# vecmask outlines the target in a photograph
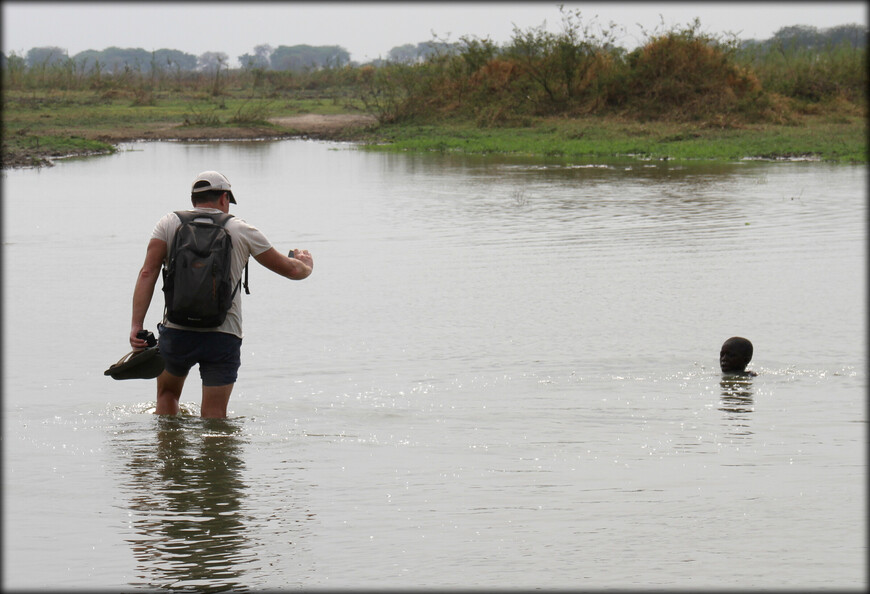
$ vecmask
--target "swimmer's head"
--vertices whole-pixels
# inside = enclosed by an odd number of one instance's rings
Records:
[[[720,350],[720,368],[723,373],[744,373],[747,365],[751,361],[753,353],[753,347],[751,342],[745,338],[739,337],[732,337],[725,341]]]

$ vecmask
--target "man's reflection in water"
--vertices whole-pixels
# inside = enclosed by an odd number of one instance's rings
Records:
[[[739,437],[745,437],[753,434],[749,429],[749,415],[754,411],[753,388],[752,382],[754,375],[737,375],[727,374],[722,376],[720,383],[721,395],[719,410],[726,413],[726,419],[732,422],[734,427],[732,434]]]
[[[159,417],[155,444],[141,440],[134,444],[128,464],[133,490],[130,507],[139,515],[132,523],[137,534],[130,540],[140,573],[137,577],[148,587],[198,590],[243,590],[241,578],[254,553],[249,551],[240,510],[246,487],[241,478],[243,463],[241,457],[242,444],[239,425],[228,419],[196,419],[181,417]]]

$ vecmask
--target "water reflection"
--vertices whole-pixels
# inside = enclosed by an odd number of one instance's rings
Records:
[[[379,162],[390,187],[383,198],[393,205],[383,220],[393,228],[407,229],[407,215],[426,227],[425,236],[464,240],[472,236],[475,246],[523,242],[527,246],[539,245],[546,248],[589,249],[610,254],[616,245],[648,252],[662,247],[682,253],[703,250],[733,250],[733,235],[742,231],[749,215],[743,202],[748,184],[759,177],[759,164],[695,164],[691,167],[627,160],[604,163],[572,164],[498,156],[485,159],[429,154],[387,156]],[[753,185],[749,190],[763,196],[766,192]],[[485,230],[496,227],[501,233],[487,234]]]
[[[725,417],[732,425],[732,435],[739,437],[745,437],[753,434],[749,429],[749,416],[754,410],[754,394],[751,375],[730,375],[723,375],[720,382],[721,394],[719,410],[726,413]]]
[[[721,405],[719,410],[735,413],[749,413],[754,410],[753,395],[752,376],[748,374],[739,374],[729,375],[723,376],[720,382],[721,394]]]
[[[128,539],[137,563],[137,579],[142,580],[141,586],[198,591],[243,590],[241,580],[248,558],[252,556],[245,534],[241,506],[247,487],[241,477],[244,464],[242,458],[242,440],[237,422],[225,419],[193,419],[182,417],[158,417],[156,434],[134,438],[126,467],[131,491],[130,506],[134,518],[132,524],[135,534]]]

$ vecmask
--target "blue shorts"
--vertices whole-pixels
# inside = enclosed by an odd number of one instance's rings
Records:
[[[199,364],[201,378],[203,386],[221,386],[235,383],[240,365],[240,350],[242,339],[234,335],[221,332],[201,332],[168,328],[159,323],[159,338],[158,345],[159,351],[165,362],[165,370],[175,376],[186,377],[194,364]]]

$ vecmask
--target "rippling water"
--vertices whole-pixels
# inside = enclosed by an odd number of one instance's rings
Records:
[[[339,144],[290,141],[273,143],[135,143],[116,156],[62,162],[52,169],[4,172],[3,583],[6,588],[211,589],[245,590],[349,587],[865,587],[866,169],[813,163],[674,164],[635,162],[578,165],[518,159],[364,153]],[[294,284],[252,265],[240,375],[225,420],[201,420],[194,371],[178,418],[153,416],[153,381],[110,381],[101,372],[125,353],[132,289],[152,226],[162,213],[185,206],[187,185],[197,171],[214,168],[228,174],[240,205],[233,212],[261,228],[279,249],[309,248],[315,256],[315,274]],[[744,335],[755,343],[754,378],[723,378],[717,369],[718,348],[731,335]],[[158,290],[145,325],[153,330],[163,307]]]

